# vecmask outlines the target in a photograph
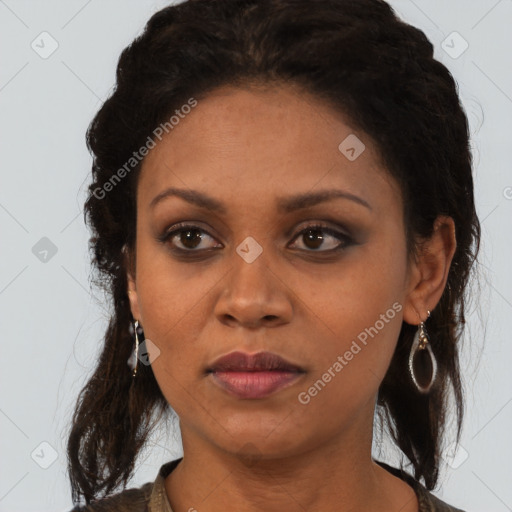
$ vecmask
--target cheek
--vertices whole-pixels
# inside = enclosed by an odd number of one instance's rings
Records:
[[[155,256],[141,254],[138,264],[138,272],[137,291],[145,337],[151,340],[158,348],[160,352],[152,364],[154,373],[163,391],[169,389],[174,395],[177,387],[188,385],[192,379],[197,379],[202,367],[202,351],[198,346],[205,324],[212,318],[208,314],[205,305],[212,290],[218,283],[219,277],[210,273],[191,269],[192,265],[178,265],[171,261],[169,257]]]
[[[196,328],[201,322],[201,316],[204,311],[204,300],[218,283],[219,276],[211,272],[204,272],[200,265],[176,262],[163,248],[140,251],[140,256],[137,262],[137,291],[142,318],[151,330],[147,333],[164,343],[178,335],[181,329],[187,330]]]
[[[318,396],[324,395],[318,402],[325,400],[339,403],[357,402],[374,395],[385,375],[395,348],[402,323],[403,282],[405,269],[405,248],[394,251],[387,248],[385,243],[376,243],[360,251],[328,280],[324,279],[321,291],[316,288],[316,293],[304,294],[309,297],[308,306],[310,321],[316,325],[315,346],[322,348],[313,354],[314,368],[307,385],[318,382]],[[308,286],[314,286],[313,280],[307,280]]]
[[[395,254],[376,243],[360,249],[344,260],[337,269],[329,271],[329,276],[310,276],[306,279],[302,294],[304,301],[313,313],[311,317],[322,331],[331,332],[331,338],[339,338],[345,340],[353,339],[380,320],[382,314],[389,313],[384,320],[395,320],[398,306],[392,307],[397,302],[401,304],[404,298],[405,255],[401,260],[399,249]],[[390,329],[384,329],[381,321],[376,328],[384,331]],[[391,322],[384,322],[387,327]]]

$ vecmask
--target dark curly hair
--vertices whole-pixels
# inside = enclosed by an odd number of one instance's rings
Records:
[[[140,162],[113,184],[113,177],[169,116],[192,97],[199,101],[219,86],[286,85],[297,87],[342,113],[356,127],[373,140],[388,171],[402,189],[408,254],[414,255],[420,240],[430,237],[437,215],[451,216],[455,222],[457,246],[444,292],[427,325],[438,364],[438,380],[429,395],[419,395],[406,371],[408,355],[416,327],[403,322],[393,359],[379,390],[377,411],[395,442],[414,468],[414,477],[432,491],[437,482],[449,401],[453,398],[459,440],[463,415],[463,393],[459,364],[459,345],[465,321],[466,289],[480,246],[480,225],[475,209],[468,121],[459,100],[457,86],[448,68],[433,58],[433,47],[423,32],[401,21],[383,0],[190,0],[162,9],[151,17],[142,33],[123,51],[118,61],[115,89],[90,123],[86,141],[94,158],[84,215],[93,235],[90,240],[96,286],[103,286],[112,301],[113,310],[95,370],[78,397],[67,446],[69,471],[74,504],[83,496],[87,504],[111,493],[122,483],[125,487],[132,474],[136,457],[163,414],[172,413],[149,366],[141,365],[135,380],[126,362],[133,349],[132,317],[127,292],[128,261],[123,249],[134,255],[136,231],[136,191]]]

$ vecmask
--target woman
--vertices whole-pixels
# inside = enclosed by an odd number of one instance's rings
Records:
[[[116,89],[95,117],[88,131],[88,143],[94,157],[92,181],[85,207],[99,280],[112,296],[114,310],[96,370],[79,397],[68,444],[69,469],[76,511],[202,511],[347,510],[415,512],[457,510],[434,496],[450,396],[460,434],[463,410],[458,344],[465,320],[464,297],[479,245],[480,227],[475,211],[468,126],[450,71],[433,58],[433,47],[422,32],[399,20],[385,2],[378,0],[190,0],[155,13],[142,34],[120,55]],[[136,458],[154,425],[175,412],[179,420],[184,456],[162,466],[154,483],[113,492],[131,477]],[[399,469],[372,458],[372,441],[378,426],[386,425],[405,463]]]

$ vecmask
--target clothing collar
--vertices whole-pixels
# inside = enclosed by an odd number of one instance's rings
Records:
[[[429,512],[437,510],[448,510],[456,512],[458,509],[452,508],[448,506],[433,495],[420,483],[405,471],[393,467],[383,462],[374,461],[395,476],[400,478],[411,486],[415,492],[418,499],[419,507],[419,512]],[[173,512],[165,488],[165,479],[177,466],[183,458],[181,458],[168,462],[162,465],[154,482],[148,506],[148,512]]]
[[[154,482],[148,506],[148,512],[173,512],[165,489],[165,479],[172,470],[174,470],[182,459],[180,458],[166,463],[162,465]]]

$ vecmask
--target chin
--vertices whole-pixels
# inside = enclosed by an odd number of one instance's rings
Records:
[[[315,435],[313,428],[309,436],[304,430],[298,429],[293,417],[287,413],[277,416],[255,414],[251,416],[239,415],[234,415],[222,423],[222,427],[214,433],[212,441],[225,451],[233,455],[246,456],[253,459],[274,459],[292,456],[310,449],[312,445],[312,439]]]

